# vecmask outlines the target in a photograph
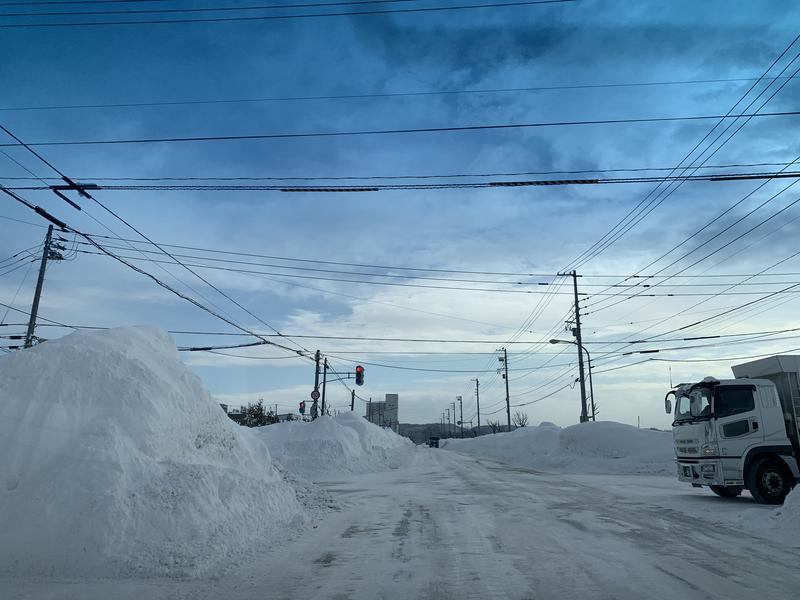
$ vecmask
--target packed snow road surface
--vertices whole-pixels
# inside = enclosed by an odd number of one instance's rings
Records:
[[[337,506],[316,527],[276,546],[265,544],[214,578],[183,580],[44,582],[34,585],[4,580],[5,598],[151,598],[251,600],[320,599],[575,599],[784,599],[796,597],[800,576],[797,567],[800,549],[789,542],[770,542],[734,527],[730,515],[771,509],[753,505],[748,497],[729,501],[683,486],[667,477],[559,475],[544,474],[449,452],[417,448],[402,467],[378,473],[351,475],[323,483]],[[720,516],[730,524],[698,529]]]

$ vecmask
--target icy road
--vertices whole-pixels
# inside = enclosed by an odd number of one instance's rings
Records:
[[[449,452],[417,448],[401,469],[323,482],[337,507],[314,528],[276,546],[260,548],[213,578],[198,580],[103,581],[85,582],[2,582],[5,598],[152,598],[248,600],[311,599],[595,599],[796,598],[800,585],[800,549],[744,534],[732,525],[731,515],[771,509],[753,505],[750,499],[722,500],[707,492],[687,488],[667,477],[560,476],[518,469]],[[702,536],[696,527],[727,516],[728,524],[706,528]]]

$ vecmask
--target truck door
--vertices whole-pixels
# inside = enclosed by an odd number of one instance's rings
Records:
[[[760,410],[755,401],[756,386],[752,385],[719,385],[714,388],[714,404],[713,411],[719,445],[720,457],[742,458],[750,447],[763,440],[763,428],[761,424]]]

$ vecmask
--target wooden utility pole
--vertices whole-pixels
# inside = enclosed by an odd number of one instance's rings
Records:
[[[351,391],[351,412],[355,411],[354,410],[355,391],[354,389],[352,390]]]
[[[579,363],[579,371],[581,398],[581,409],[580,422],[582,423],[588,420],[587,402],[585,376],[583,357],[583,352],[579,303],[577,281],[577,274],[574,269],[571,273],[573,279],[574,295],[575,328],[573,332],[577,343]]]
[[[41,259],[39,273],[28,324],[25,340],[24,347],[28,348],[32,346],[38,310],[44,279],[47,262],[50,252],[50,248],[52,237],[53,225],[49,225],[45,240]]]
[[[511,432],[510,400],[509,388],[508,371],[508,366],[507,349],[503,347],[503,358],[499,359],[503,362],[505,371],[503,377],[505,381],[506,397],[507,419],[507,423],[508,431]]]
[[[480,436],[480,414],[479,391],[479,379],[475,378],[476,388],[476,393],[477,415],[477,422],[478,428],[477,435]]]

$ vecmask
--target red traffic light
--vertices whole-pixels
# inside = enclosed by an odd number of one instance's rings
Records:
[[[302,414],[304,414],[305,410],[305,401],[301,401],[299,404],[299,412]]]
[[[365,370],[363,366],[359,365],[355,369],[355,384],[361,386],[364,382],[364,378]]]

